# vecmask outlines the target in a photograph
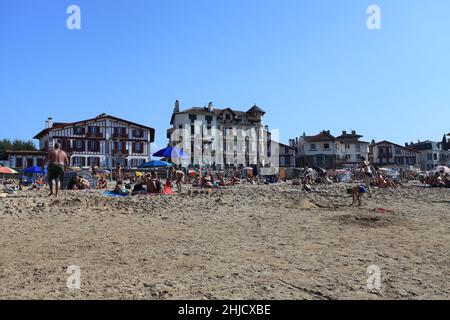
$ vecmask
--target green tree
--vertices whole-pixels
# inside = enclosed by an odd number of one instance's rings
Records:
[[[3,139],[1,140],[0,141],[0,160],[6,160],[7,158],[6,151],[9,150],[17,151],[21,150],[28,151],[33,151],[37,150],[35,145],[33,141],[32,140],[28,140],[28,141],[16,139],[17,140],[12,141],[8,139]]]

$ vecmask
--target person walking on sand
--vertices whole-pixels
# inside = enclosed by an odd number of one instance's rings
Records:
[[[55,181],[55,196],[57,197],[60,189],[61,183],[64,177],[65,170],[65,166],[69,166],[69,161],[67,155],[61,148],[60,144],[56,143],[53,150],[49,151],[43,162],[41,166],[42,170],[48,161],[48,171],[47,176],[50,189],[50,193],[49,196],[53,195],[53,181]]]
[[[172,179],[176,178],[176,182],[177,188],[179,193],[181,193],[182,183],[185,175],[183,171],[173,168],[172,175]]]
[[[371,180],[374,176],[372,172],[371,167],[369,161],[367,161],[365,157],[361,157],[361,162],[358,167],[359,167],[359,171],[360,173],[364,171],[364,177],[365,185],[369,193],[370,196],[372,193],[370,184]]]

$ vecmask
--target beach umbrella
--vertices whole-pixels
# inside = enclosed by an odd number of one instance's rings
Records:
[[[140,166],[140,168],[158,168],[167,167],[171,167],[174,165],[168,162],[156,160],[152,160],[152,161],[147,162]]]
[[[29,174],[44,174],[48,171],[46,169],[42,169],[42,168],[38,166],[33,166],[35,167],[30,167],[23,170],[24,173]]]
[[[162,149],[153,154],[153,156],[157,157],[172,158],[178,158],[182,159],[184,158],[188,158],[188,156],[184,151],[179,149],[175,147],[169,147]]]
[[[17,174],[18,172],[8,167],[0,167],[0,173],[5,174]]]

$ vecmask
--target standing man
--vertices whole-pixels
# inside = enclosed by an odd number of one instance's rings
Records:
[[[176,178],[176,183],[179,194],[181,192],[182,184],[185,175],[183,171],[179,170],[178,170],[175,168],[173,168],[172,175],[172,179]]]
[[[47,166],[48,171],[47,175],[48,181],[50,188],[50,192],[49,196],[53,195],[53,180],[55,180],[55,196],[57,197],[60,189],[61,183],[64,177],[65,170],[65,166],[69,166],[69,161],[67,155],[61,148],[60,144],[56,143],[53,150],[49,151],[41,166],[42,170],[48,161],[48,168]]]

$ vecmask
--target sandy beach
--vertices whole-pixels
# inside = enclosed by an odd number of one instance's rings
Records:
[[[0,298],[5,299],[382,299],[450,299],[450,190],[425,188],[410,185],[394,190],[375,189],[372,197],[365,196],[362,208],[349,207],[351,200],[344,191],[351,185],[339,184],[318,187],[319,192],[307,193],[289,183],[274,185],[239,185],[216,191],[211,195],[189,195],[186,189],[180,194],[165,196],[140,196],[124,198],[109,198],[96,191],[64,191],[58,199],[46,197],[45,191],[28,191],[0,198]],[[378,265],[381,272],[381,291],[367,289],[367,267]],[[81,272],[81,289],[69,290],[66,285],[69,265],[79,265]],[[394,211],[386,213],[374,212],[379,207]]]

